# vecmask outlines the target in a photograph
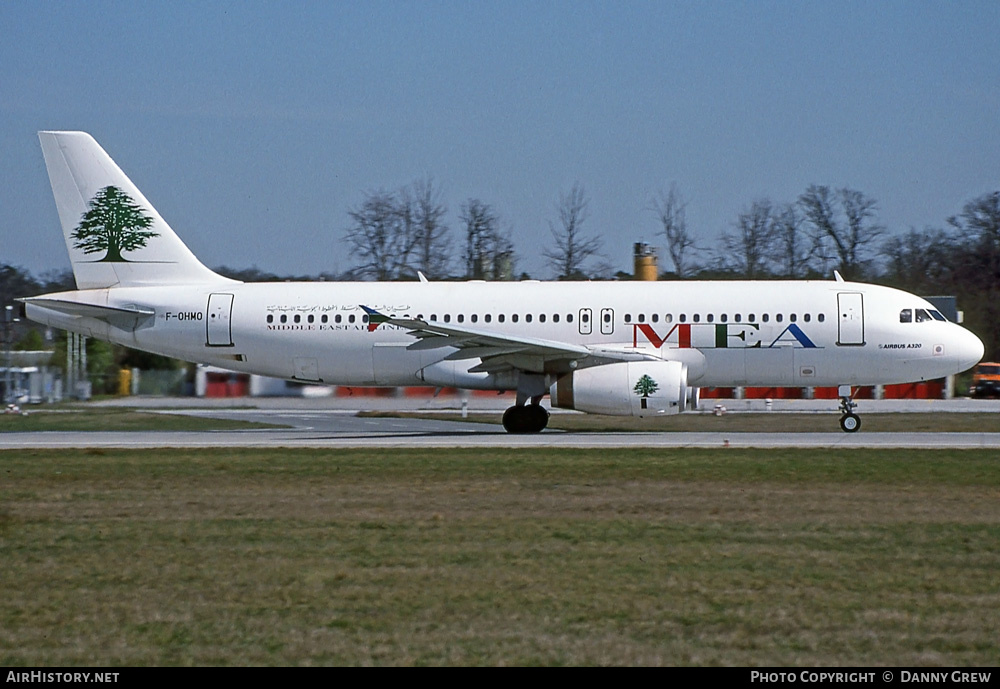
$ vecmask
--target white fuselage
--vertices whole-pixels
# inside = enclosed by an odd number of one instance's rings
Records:
[[[691,386],[810,386],[886,384],[934,379],[974,366],[983,352],[980,340],[961,326],[941,320],[901,319],[902,311],[934,310],[925,300],[895,289],[867,284],[834,281],[678,282],[525,282],[343,283],[237,283],[202,286],[121,287],[64,293],[72,301],[110,307],[139,308],[156,313],[138,325],[70,315],[28,303],[27,314],[33,320],[131,347],[234,370],[296,380],[359,386],[443,385],[487,389],[516,389],[517,376],[468,372],[479,360],[443,360],[454,348],[407,349],[417,340],[404,329],[384,323],[371,331],[362,305],[385,314],[525,337],[620,350],[641,348],[665,359],[685,362]]]

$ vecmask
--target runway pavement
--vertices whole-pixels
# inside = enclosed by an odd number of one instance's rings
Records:
[[[180,400],[132,401],[133,406],[185,414],[287,425],[288,428],[203,432],[53,432],[0,434],[0,449],[62,448],[249,447],[363,448],[422,447],[520,448],[525,447],[615,448],[633,447],[828,448],[1000,448],[1000,433],[867,433],[847,434],[836,430],[828,433],[763,433],[679,432],[591,433],[548,431],[535,435],[518,436],[505,433],[499,424],[469,423],[442,420],[357,417],[358,399],[348,403],[329,400],[241,400],[236,403],[254,404],[256,408],[233,408],[232,404],[196,402],[197,408],[176,409]],[[920,411],[935,413],[969,411],[1000,410],[995,400],[984,406],[980,401],[867,402],[868,412],[897,411],[900,405],[917,405]],[[387,400],[364,400],[366,408],[428,408],[427,401]],[[510,400],[475,400],[474,410],[501,410]],[[814,411],[836,411],[829,400],[811,402]],[[460,408],[460,401],[433,401],[434,409]],[[779,410],[809,411],[807,405],[784,403]]]
[[[932,448],[955,448],[1000,449],[1000,433],[874,433],[850,435],[841,433],[739,433],[729,434],[707,433],[579,433],[549,432],[527,436],[508,435],[498,428],[484,430],[366,430],[360,433],[272,430],[201,432],[178,432],[10,433],[0,435],[0,449],[117,448],[137,449],[167,447],[178,448],[394,448],[401,447],[424,448],[458,447],[495,448],[557,447],[562,448],[668,448],[687,447],[716,448],[897,448],[909,449]]]

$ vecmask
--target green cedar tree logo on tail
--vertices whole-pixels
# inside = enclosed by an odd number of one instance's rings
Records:
[[[131,197],[119,188],[114,186],[107,186],[99,191],[89,203],[89,208],[71,237],[75,239],[74,248],[82,249],[86,255],[106,250],[106,255],[97,262],[127,262],[121,254],[145,247],[149,239],[160,235],[148,229],[154,222]]]
[[[635,394],[645,398],[657,391],[659,386],[648,374],[643,374],[639,379],[634,387]]]

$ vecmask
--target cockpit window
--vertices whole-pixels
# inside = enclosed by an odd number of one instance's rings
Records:
[[[915,309],[915,319],[917,323],[933,320],[931,316],[926,309]]]
[[[937,321],[948,321],[943,314],[936,310],[929,310],[931,316]]]
[[[911,309],[903,309],[900,313],[899,319],[900,323],[908,323],[912,322],[912,313]]]

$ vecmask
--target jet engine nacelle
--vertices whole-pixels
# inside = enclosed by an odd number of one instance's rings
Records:
[[[645,416],[680,413],[687,403],[687,366],[679,361],[636,361],[606,364],[574,371],[559,379],[550,389],[552,406],[598,414],[624,416]]]

